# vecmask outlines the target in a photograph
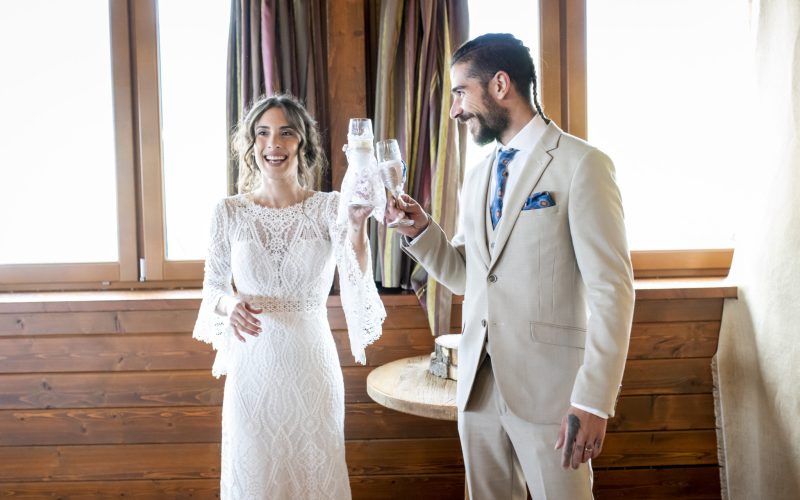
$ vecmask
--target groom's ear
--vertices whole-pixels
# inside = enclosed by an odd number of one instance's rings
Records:
[[[512,83],[510,77],[507,72],[500,70],[492,77],[487,86],[488,93],[495,99],[499,101],[506,99],[509,95],[512,89]]]

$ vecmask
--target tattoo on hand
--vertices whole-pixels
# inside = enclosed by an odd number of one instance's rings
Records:
[[[580,429],[580,421],[578,417],[573,414],[569,414],[567,418],[568,422],[567,437],[566,439],[565,456],[572,456],[574,448],[575,441],[578,433]]]

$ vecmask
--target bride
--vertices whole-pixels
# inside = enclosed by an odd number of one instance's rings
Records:
[[[339,194],[312,191],[315,179],[325,164],[316,123],[294,97],[278,94],[256,101],[238,127],[235,139],[239,160],[239,194],[219,201],[214,211],[200,310],[193,337],[213,344],[217,354],[212,371],[215,376],[226,374],[222,415],[221,498],[350,499],[344,444],[344,385],[336,348],[327,319],[326,301],[333,279],[335,266],[339,269],[342,305],[346,316],[352,353],[358,362],[365,363],[364,347],[379,337],[385,313],[372,278],[366,221],[372,208],[350,208],[346,224],[336,224]]]

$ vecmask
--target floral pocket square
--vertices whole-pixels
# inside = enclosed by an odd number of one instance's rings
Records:
[[[547,191],[543,191],[535,193],[528,197],[522,210],[532,210],[545,208],[555,206],[555,202],[551,194]]]

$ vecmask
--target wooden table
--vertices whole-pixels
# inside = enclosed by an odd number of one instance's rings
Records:
[[[456,384],[454,380],[440,378],[431,374],[428,370],[430,357],[426,355],[397,360],[374,369],[367,377],[367,392],[374,401],[388,408],[415,415],[435,419],[457,421],[456,397]]]

